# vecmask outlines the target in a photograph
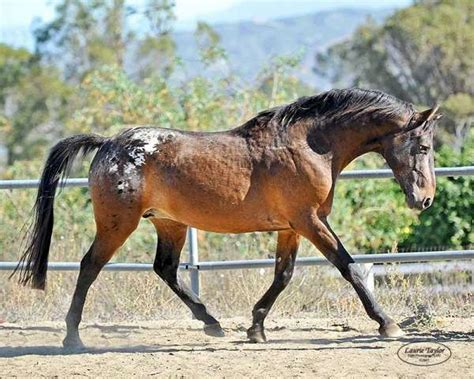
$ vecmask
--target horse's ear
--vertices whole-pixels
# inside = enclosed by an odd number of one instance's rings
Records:
[[[432,108],[418,113],[417,118],[418,124],[421,124],[425,122],[434,121],[439,120],[442,116],[443,115],[436,112],[439,110],[439,105],[436,105]]]

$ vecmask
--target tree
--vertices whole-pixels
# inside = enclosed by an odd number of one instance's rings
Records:
[[[138,78],[143,79],[152,76],[161,76],[166,78],[170,77],[174,70],[177,62],[176,51],[176,45],[171,35],[172,25],[176,18],[173,11],[176,2],[170,0],[147,0],[143,14],[149,26],[148,30],[143,38],[138,43],[138,54],[140,57],[140,62],[136,71]],[[134,10],[133,13],[138,13],[138,10]]]
[[[450,133],[443,132],[438,137],[459,147],[471,123],[474,112],[474,63],[472,46],[474,46],[474,3],[470,0],[427,0],[416,2],[413,6],[400,10],[386,20],[380,27],[369,21],[358,29],[351,39],[330,47],[328,51],[317,56],[318,66],[315,70],[328,76],[336,83],[350,83],[351,85],[372,87],[386,91],[400,98],[422,106],[430,106],[435,103],[444,102],[444,109],[448,116],[444,125]],[[461,99],[463,106],[458,106]]]
[[[141,78],[157,73],[168,75],[173,71],[175,46],[170,36],[171,25],[174,19],[173,8],[175,2],[168,0],[149,0],[142,6],[130,6],[125,4],[125,0],[62,0],[56,7],[56,16],[51,22],[36,25],[34,33],[36,40],[36,54],[46,62],[59,62],[65,78],[69,82],[80,83],[89,72],[104,65],[116,65],[124,69],[128,69]]]
[[[198,22],[197,27],[195,32],[195,36],[199,50],[200,58],[203,63],[207,65],[211,65],[219,62],[220,61],[225,61],[227,57],[225,51],[220,44],[220,37],[218,33],[208,24],[204,22]]]
[[[67,99],[70,93],[68,87],[63,83],[57,70],[53,67],[40,64],[34,55],[23,49],[16,49],[0,43],[0,129],[4,143],[8,150],[8,164],[19,158],[25,159],[37,156],[39,150],[49,139],[56,138],[61,128],[57,127],[64,119],[67,112]]]
[[[64,0],[56,6],[56,17],[49,23],[36,25],[34,32],[36,43],[36,53],[46,62],[59,62],[67,81],[80,82],[86,73],[95,67],[105,64],[123,64],[125,47],[132,35],[124,31],[124,20],[126,12],[124,0],[95,0],[91,1],[79,0]]]

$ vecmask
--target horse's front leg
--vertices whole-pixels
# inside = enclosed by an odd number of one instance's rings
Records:
[[[357,293],[369,317],[378,322],[380,326],[379,331],[382,336],[395,337],[403,335],[402,331],[392,318],[387,315],[378,304],[365,282],[364,277],[359,267],[346,250],[339,239],[329,226],[325,217],[319,217],[314,213],[299,223],[295,226],[296,230],[311,241],[323,254],[329,261],[335,265],[342,275],[353,287]]]
[[[251,342],[266,342],[263,323],[272,306],[279,295],[288,284],[292,276],[294,268],[294,264],[300,239],[299,235],[292,231],[291,230],[278,232],[278,238],[276,258],[275,273],[273,283],[260,300],[255,304],[253,311],[253,323],[247,332],[248,337]]]

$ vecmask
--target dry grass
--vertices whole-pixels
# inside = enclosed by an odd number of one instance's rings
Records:
[[[84,313],[84,320],[91,322],[170,319],[190,318],[189,311],[164,283],[151,272],[103,272],[90,290]],[[300,317],[307,312],[313,316],[346,318],[366,315],[353,289],[341,279],[335,276],[332,269],[320,267],[305,268],[297,268],[291,284],[281,295],[274,307],[272,316]],[[386,311],[399,319],[409,317],[422,324],[441,316],[472,316],[471,294],[467,292],[454,294],[439,292],[435,294],[428,285],[429,278],[425,275],[419,275],[409,278],[402,276],[394,270],[376,289],[377,298]],[[46,292],[21,288],[13,281],[6,280],[8,273],[0,273],[1,290],[0,317],[10,322],[53,320],[62,320],[66,314],[73,291],[77,273],[50,272]],[[240,316],[250,317],[252,307],[269,286],[273,275],[270,269],[202,272],[202,300],[217,318]],[[188,275],[182,271],[181,275],[186,282]],[[468,286],[462,279],[458,284]]]

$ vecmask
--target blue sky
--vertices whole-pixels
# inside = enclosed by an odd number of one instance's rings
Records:
[[[305,14],[329,9],[342,8],[376,8],[403,7],[411,4],[411,0],[318,0],[188,0],[176,0],[177,29],[191,29],[197,20],[202,20],[212,23],[231,22],[256,19],[260,21],[264,18],[277,18]],[[32,42],[29,30],[34,19],[50,20],[54,15],[54,6],[59,0],[0,0],[0,42],[31,47]],[[142,4],[147,0],[129,0],[128,3],[138,5]]]

